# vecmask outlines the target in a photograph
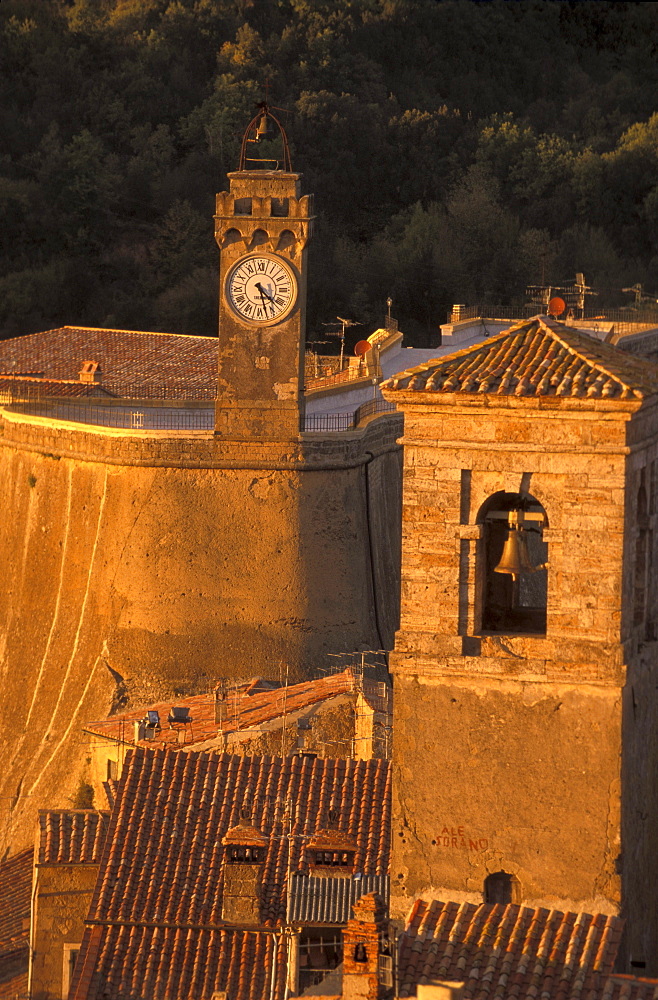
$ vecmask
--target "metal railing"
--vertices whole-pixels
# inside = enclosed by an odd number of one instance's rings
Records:
[[[6,404],[6,408],[11,411],[44,418],[118,429],[140,430],[195,430],[210,431],[214,429],[215,417],[214,408],[190,410],[150,408],[103,406],[44,400],[21,400]]]
[[[361,365],[349,367],[340,372],[322,376],[305,378],[305,391],[318,390],[351,383],[355,381],[369,379],[380,376],[381,373],[378,366],[362,364]]]
[[[376,413],[388,413],[397,411],[395,404],[383,399],[377,399],[366,402],[353,412],[343,413],[308,414],[304,417],[302,429],[306,432],[322,432],[327,433],[354,430],[367,417]]]

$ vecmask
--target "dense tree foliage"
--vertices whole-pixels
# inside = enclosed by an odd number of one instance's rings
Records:
[[[315,192],[319,218],[311,256],[308,315],[312,332],[339,312],[369,325],[381,319],[389,295],[403,327],[420,343],[434,332],[452,302],[513,302],[530,282],[564,282],[581,270],[610,303],[628,300],[619,290],[636,282],[658,292],[658,4],[546,0],[4,0],[0,6],[0,136],[0,215],[4,248],[0,264],[0,328],[5,336],[63,323],[214,333],[217,307],[217,252],[212,236],[213,193],[225,187],[225,171],[236,168],[242,132],[267,84],[272,103],[283,108],[296,168],[305,174],[304,188]]]

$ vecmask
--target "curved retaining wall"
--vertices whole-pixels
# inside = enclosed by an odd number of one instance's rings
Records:
[[[355,431],[332,435],[306,435],[295,443],[221,442],[205,432],[141,434],[53,422],[4,412],[0,414],[0,548],[5,582],[0,591],[0,744],[4,764],[0,778],[0,828],[3,845],[16,849],[31,841],[36,808],[68,806],[83,773],[86,746],[81,725],[106,716],[115,705],[173,698],[209,689],[220,676],[263,675],[278,679],[287,663],[293,681],[330,662],[326,654],[393,645],[399,597],[401,419],[397,414],[377,417]]]

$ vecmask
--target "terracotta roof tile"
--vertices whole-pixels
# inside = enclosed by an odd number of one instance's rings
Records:
[[[172,705],[171,701],[156,703],[147,707],[159,713],[161,727],[152,740],[139,742],[146,746],[166,745],[174,749],[222,749],[222,735],[252,737],[257,734],[255,730],[282,717],[284,713],[288,716],[332,698],[356,691],[354,676],[349,669],[340,673],[284,687],[263,687],[259,678],[229,689],[226,699],[226,717],[221,724],[215,723],[215,699],[212,693],[192,696],[180,702],[189,708],[192,721],[183,744],[178,744],[178,733],[167,721]],[[84,727],[87,732],[122,742],[134,743],[134,723],[143,719],[146,709],[142,707],[103,721],[90,723]]]
[[[216,395],[218,363],[218,338],[148,332],[76,327],[67,326],[56,329],[13,338],[0,342],[0,369],[4,372],[15,370],[42,372],[47,379],[77,380],[83,363],[90,359],[100,364],[103,388],[126,396],[126,387],[167,387],[172,390],[185,390],[202,398],[212,398]]]
[[[11,952],[18,946],[27,945],[29,937],[29,924],[31,900],[31,893],[34,853],[33,849],[27,849],[0,862],[0,954]]]
[[[640,398],[658,393],[658,365],[632,357],[616,348],[549,318],[537,316],[464,350],[432,360],[394,376],[383,383],[382,388],[390,392],[411,391],[434,393],[455,393],[619,399]]]
[[[506,1000],[544,997],[548,1000],[575,1000],[586,997],[601,1000],[618,950],[623,921],[615,916],[566,913],[548,909],[508,905],[430,902],[417,900],[400,940],[399,971],[401,997],[414,995],[418,984],[437,979],[465,982],[464,1000]],[[639,1000],[649,994],[637,993]]]
[[[39,812],[38,823],[39,834],[37,860],[38,864],[98,864],[109,822],[109,812],[92,810],[43,810]]]
[[[305,845],[330,810],[336,813],[338,827],[356,841],[356,870],[368,876],[388,873],[390,814],[390,770],[389,761],[248,757],[190,752],[185,754],[138,748],[130,751],[118,791],[76,974],[72,998],[120,997],[124,1000],[167,995],[168,1000],[206,1000],[215,989],[229,989],[232,1000],[249,1000],[262,996],[261,970],[270,969],[275,934],[285,921],[287,872],[309,873]],[[229,829],[236,826],[245,803],[250,806],[250,822],[269,839],[262,871],[260,926],[271,931],[229,930],[222,919],[223,839]],[[286,977],[278,964],[275,997],[280,1000]]]

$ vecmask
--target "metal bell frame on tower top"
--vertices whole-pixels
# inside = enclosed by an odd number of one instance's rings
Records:
[[[244,133],[242,141],[239,166],[239,171],[248,170],[247,163],[272,163],[276,165],[273,169],[279,169],[279,160],[267,157],[247,157],[247,148],[249,143],[257,143],[269,133],[267,126],[270,119],[275,123],[279,130],[281,136],[283,151],[283,171],[291,173],[292,168],[289,145],[285,129],[265,100],[257,104],[258,110],[248,125]],[[253,132],[254,137],[250,138]]]

